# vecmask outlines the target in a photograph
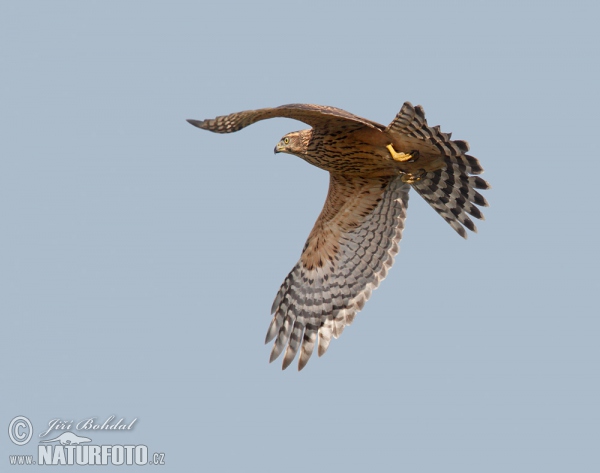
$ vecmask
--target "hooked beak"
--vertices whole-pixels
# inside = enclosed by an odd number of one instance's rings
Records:
[[[281,146],[281,142],[280,142],[275,146],[274,150],[274,154],[280,153],[281,151],[280,152]]]

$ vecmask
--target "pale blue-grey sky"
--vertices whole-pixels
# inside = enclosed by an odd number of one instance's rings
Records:
[[[566,472],[597,472],[600,468],[600,373],[597,176],[600,169],[597,147],[600,71],[597,3],[560,1],[260,2],[55,1],[5,2],[0,7],[0,221],[0,376],[0,428],[3,432],[16,415],[28,416],[34,427],[34,441],[21,448],[0,436],[0,465],[12,454],[32,454],[50,419],[139,418],[131,432],[94,432],[94,442],[141,444],[167,455],[163,471],[249,471]],[[216,135],[190,127],[185,118],[205,119],[235,111],[298,102],[332,105],[382,123],[389,123],[405,101],[423,105],[430,124],[469,142],[493,188],[485,194],[491,204],[477,234],[464,241],[413,192],[400,252],[389,275],[353,323],[322,358],[314,357],[303,372],[267,364],[270,348],[263,345],[274,294],[297,258],[323,203],[328,175],[297,158],[271,151],[283,134],[306,126],[286,119],[265,121],[232,135]]]

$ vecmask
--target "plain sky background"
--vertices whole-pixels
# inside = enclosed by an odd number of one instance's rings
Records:
[[[167,467],[142,467],[163,471],[216,471],[600,472],[600,378],[598,154],[600,61],[599,9],[597,2],[559,1],[283,2],[105,1],[4,1],[0,6],[0,432],[19,414],[31,418],[36,436],[50,420],[116,416],[139,420],[132,432],[93,434],[94,443],[142,444],[166,454]],[[273,155],[273,147],[284,134],[307,126],[285,119],[265,121],[232,135],[216,135],[191,127],[185,118],[203,119],[242,110],[299,102],[326,104],[387,124],[407,100],[424,106],[429,123],[468,141],[493,188],[484,194],[491,204],[477,234],[464,241],[413,192],[400,253],[389,275],[353,323],[322,358],[313,357],[303,372],[268,364],[270,348],[263,345],[276,290],[297,260],[326,195],[328,174],[290,155]],[[0,469],[9,471],[7,455],[34,452],[36,442],[17,448],[4,432],[0,438]]]

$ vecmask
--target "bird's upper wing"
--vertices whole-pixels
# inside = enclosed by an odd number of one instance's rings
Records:
[[[201,121],[190,119],[186,120],[191,124],[197,127],[218,133],[231,133],[246,127],[258,121],[278,117],[290,118],[301,121],[313,127],[319,127],[337,125],[352,124],[385,130],[385,126],[379,124],[334,107],[308,104],[290,104],[277,107],[244,111]]]
[[[350,178],[330,173],[330,185],[325,205],[305,245],[300,259],[284,281],[276,297],[272,307],[273,318],[266,337],[266,343],[276,338],[271,355],[271,361],[277,358],[287,344],[283,365],[284,370],[290,364],[301,346],[298,368],[302,369],[312,354],[317,338],[319,357],[327,350],[332,335],[336,338],[341,334],[345,326],[350,324],[369,298],[372,292],[385,277],[397,253],[407,209],[409,185],[402,182],[400,177],[366,178]]]

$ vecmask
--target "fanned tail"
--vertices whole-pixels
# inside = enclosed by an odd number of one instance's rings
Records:
[[[490,185],[483,179],[476,175],[483,173],[483,169],[477,159],[472,156],[465,154],[470,150],[467,141],[457,140],[451,140],[451,133],[445,133],[441,131],[439,126],[429,127],[426,120],[424,111],[421,106],[413,107],[410,102],[405,102],[400,111],[387,128],[387,130],[417,139],[435,147],[446,164],[444,168],[424,174],[412,186],[450,225],[453,229],[463,237],[468,237],[464,227],[474,232],[478,230],[469,215],[478,219],[484,218],[478,206],[488,206],[487,200],[475,189],[489,189]]]

